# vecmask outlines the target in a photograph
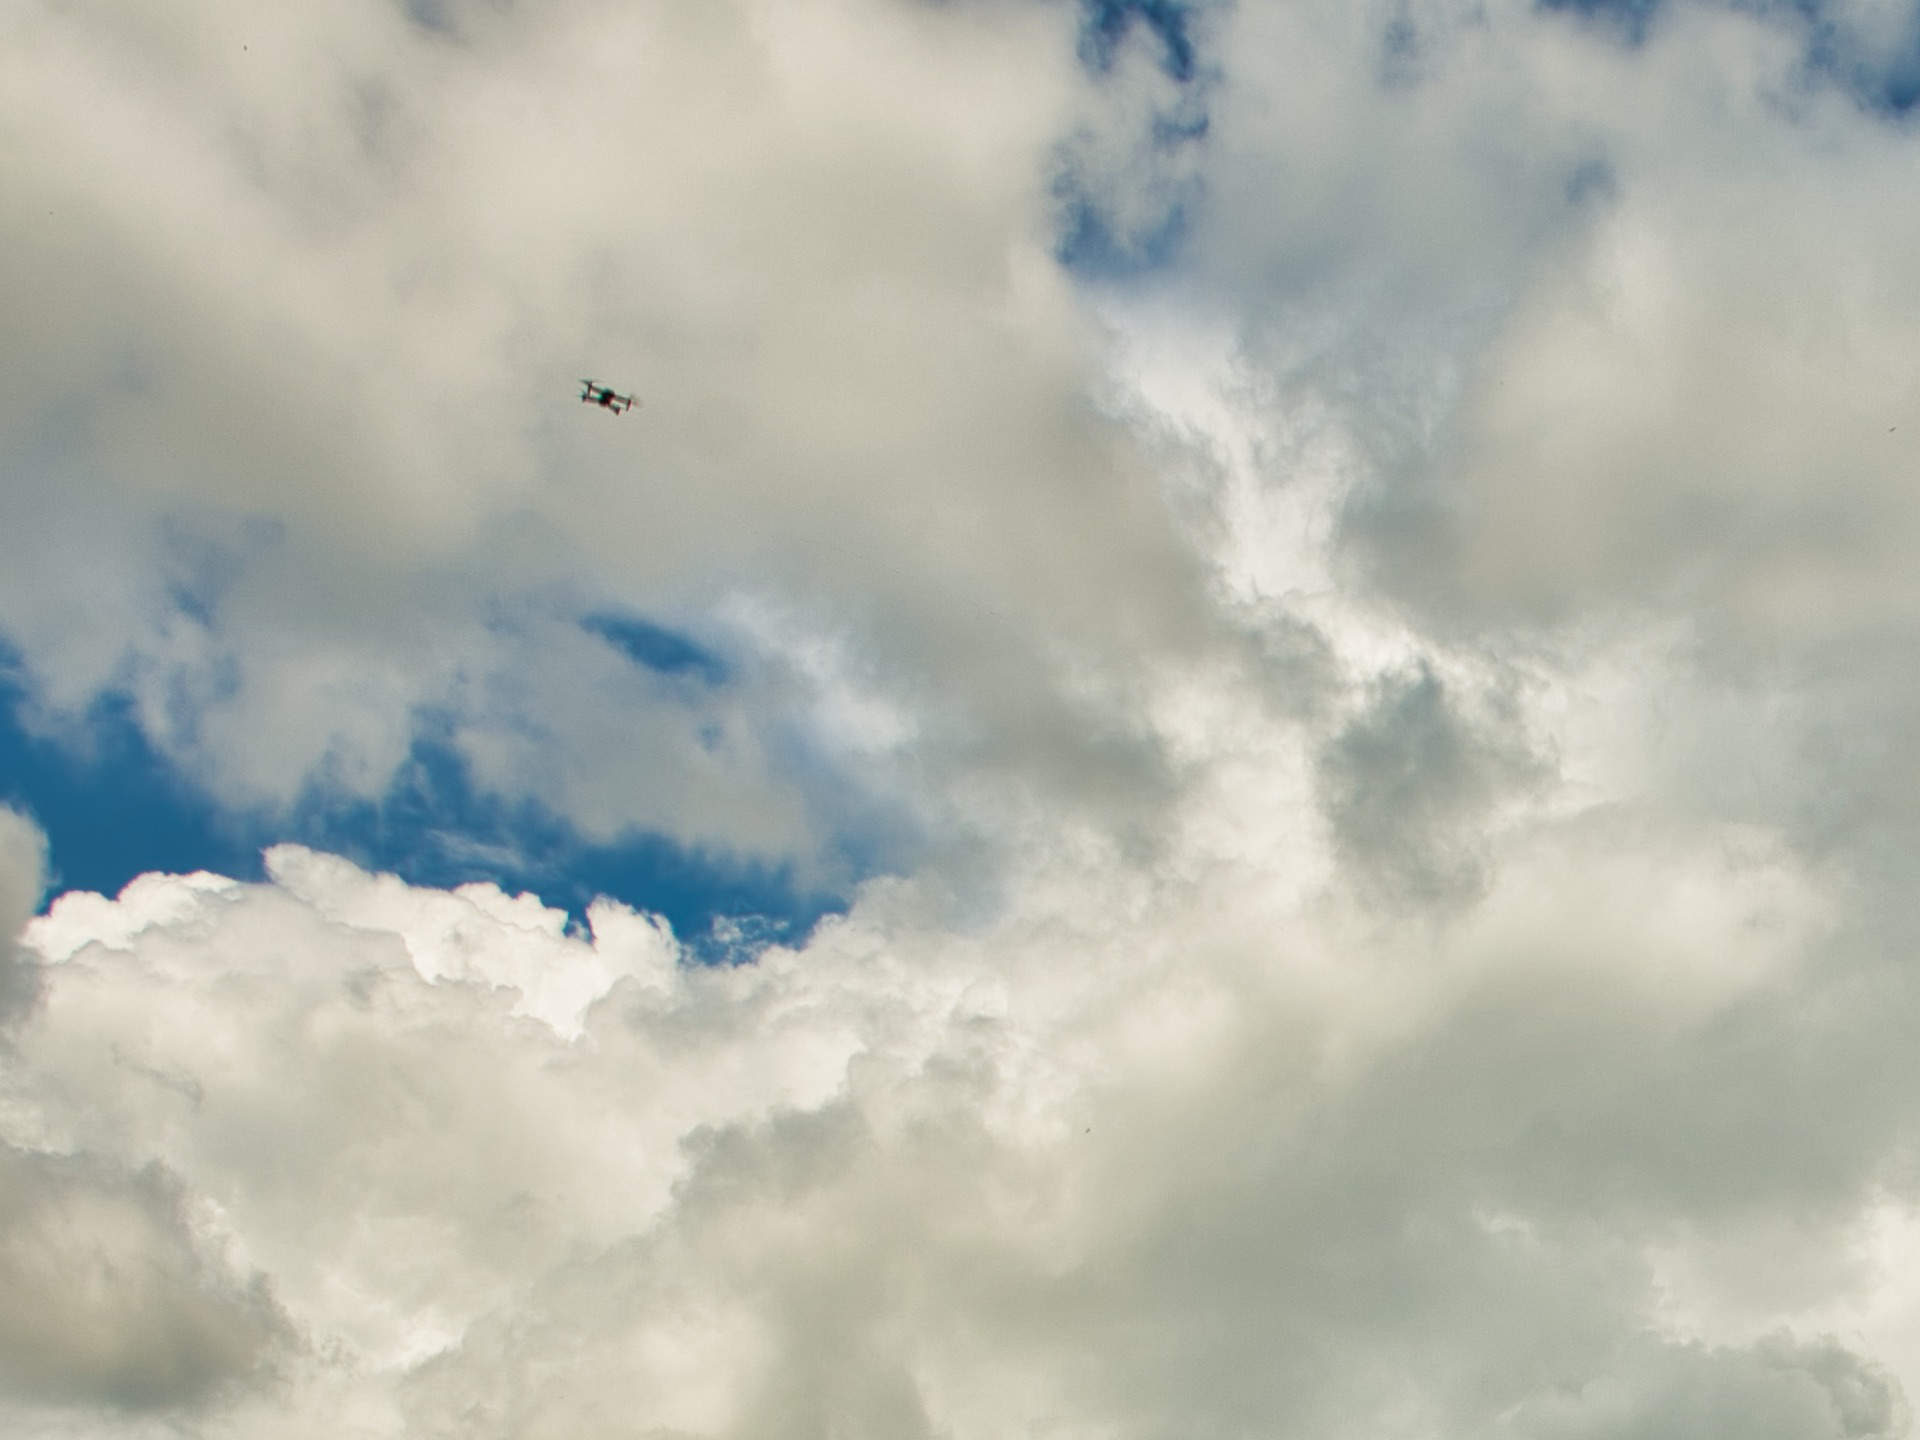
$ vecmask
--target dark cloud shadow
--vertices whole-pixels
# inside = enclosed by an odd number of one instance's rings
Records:
[[[127,1411],[176,1411],[206,1402],[230,1385],[263,1372],[276,1348],[291,1340],[290,1327],[262,1283],[226,1273],[197,1245],[179,1185],[158,1165],[135,1171],[86,1155],[53,1155],[0,1145],[0,1285],[8,1299],[0,1309],[0,1378],[11,1395],[64,1405],[101,1405]]]
[[[1318,765],[1322,797],[1336,840],[1367,884],[1395,898],[1423,902],[1470,900],[1483,889],[1485,860],[1479,837],[1486,811],[1509,788],[1538,778],[1544,768],[1519,738],[1512,715],[1497,706],[1486,715],[1471,718],[1432,669],[1422,664],[1413,673],[1382,682],[1367,709],[1348,724],[1323,751]]]

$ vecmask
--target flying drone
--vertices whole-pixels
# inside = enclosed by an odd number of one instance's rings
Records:
[[[581,381],[583,388],[580,398],[583,402],[596,404],[618,415],[634,407],[637,403],[633,394],[622,395],[588,377]]]

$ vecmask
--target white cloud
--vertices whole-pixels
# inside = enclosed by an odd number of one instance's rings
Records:
[[[1910,507],[1901,483],[1912,133],[1807,67],[1800,22],[1738,6],[1666,4],[1641,43],[1529,2],[1247,5],[1205,13],[1201,87],[1180,97],[1140,36],[1105,81],[1076,64],[1069,6],[861,1],[608,7],[552,6],[169,14],[35,5],[13,18],[0,120],[17,329],[0,415],[26,476],[0,599],[47,714],[120,677],[155,734],[229,795],[288,794],[319,756],[370,792],[405,752],[414,707],[445,706],[480,777],[537,794],[593,832],[633,822],[766,856],[809,856],[871,791],[913,811],[924,848],[806,939],[727,967],[694,967],[655,919],[603,902],[582,934],[533,896],[418,888],[294,846],[270,852],[266,884],[159,875],[33,917],[45,857],[25,822],[0,823],[0,918],[26,930],[0,1088],[0,1258],[60,1323],[0,1333],[0,1423],[23,1435],[498,1435],[1357,1436],[1902,1435],[1912,1391],[1915,1042]],[[1161,268],[1090,290],[1052,260],[1055,166],[1074,160],[1126,230],[1184,198],[1188,239]],[[684,623],[737,670],[725,687],[639,670],[572,622],[603,607]],[[616,422],[552,394],[585,365],[644,391],[647,409]],[[1159,107],[1206,105],[1207,131],[1176,153],[1133,151]],[[1894,33],[1853,6],[1849,45]],[[53,1297],[48,1263],[99,1283]]]
[[[598,836],[628,825],[759,858],[816,862],[845,818],[766,758],[794,729],[828,767],[847,749],[781,654],[741,654],[742,695],[676,700],[634,682],[617,656],[513,618],[565,602],[713,624],[740,601],[773,605],[828,645],[850,637],[883,676],[890,701],[925,718],[919,775],[870,774],[885,789],[987,763],[1081,801],[1152,803],[1152,746],[1085,702],[1083,679],[1109,689],[1147,653],[1211,642],[1203,574],[1128,427],[1096,409],[1100,331],[1050,254],[1059,143],[1106,104],[1076,60],[1068,5],[819,3],[445,10],[433,26],[372,0],[343,9],[268,17],[230,6],[174,17],[100,6],[30,6],[12,21],[8,90],[11,361],[19,374],[0,424],[27,443],[20,474],[34,526],[15,528],[0,616],[57,728],[103,685],[130,687],[149,736],[227,801],[283,804],[316,772],[360,795],[379,793],[403,759],[418,710],[446,714],[489,785],[540,799]],[[616,423],[572,403],[573,377],[590,371],[642,392],[647,408]],[[1090,726],[1115,732],[1105,760],[1089,765],[1079,738]]]
[[[302,1434],[300,1414],[356,1396],[369,1433],[543,1435],[622,1428],[745,1437],[782,1431],[945,1434],[1214,1432],[1611,1434],[1643,1413],[1698,1428],[1760,1414],[1789,1436],[1898,1434],[1899,1388],[1857,1344],[1828,1338],[1892,1313],[1893,1275],[1856,1263],[1860,1217],[1875,1211],[1909,1104],[1878,1115],[1861,1100],[1910,1090],[1908,1070],[1870,1080],[1895,1032],[1873,996],[1826,987],[1837,955],[1831,891],[1766,837],[1687,832],[1623,843],[1619,824],[1544,820],[1501,841],[1496,884],[1465,925],[1392,924],[1187,849],[1145,867],[1099,845],[1032,853],[995,919],[962,934],[918,883],[884,882],[804,946],[724,969],[688,968],[647,919],[602,906],[585,937],[527,897],[416,889],[295,848],[275,852],[265,887],[148,877],[121,902],[66,896],[25,937],[44,960],[45,1002],[20,1029],[4,1139],[34,1163],[163,1169],[198,1222],[197,1249],[270,1302],[246,1332],[273,1374],[196,1399],[204,1434]],[[1772,1291],[1757,1335],[1709,1324],[1717,1273],[1739,1282],[1780,1247],[1778,1226],[1796,1226],[1798,1281]],[[1698,1255],[1691,1312],[1675,1306],[1676,1255]],[[137,1433],[144,1400],[90,1433]]]

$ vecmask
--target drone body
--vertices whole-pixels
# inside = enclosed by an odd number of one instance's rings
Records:
[[[637,402],[632,394],[622,395],[590,378],[582,380],[583,389],[580,397],[583,402],[596,404],[618,415],[634,407]]]

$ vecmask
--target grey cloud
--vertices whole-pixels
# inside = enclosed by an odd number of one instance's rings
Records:
[[[45,836],[33,822],[11,809],[0,805],[0,1027],[32,1007],[40,991],[40,969],[34,958],[22,952],[16,941],[19,932],[39,906],[45,890],[47,861]]]
[[[1905,162],[1903,136],[1816,88],[1795,106],[1778,103],[1793,57],[1770,20],[1685,9],[1649,38],[1644,56],[1618,75],[1613,93],[1573,94],[1552,118],[1603,136],[1613,192],[1550,248],[1539,250],[1488,345],[1469,361],[1455,424],[1350,511],[1352,542],[1375,557],[1382,583],[1449,622],[1547,624],[1619,611],[1695,612],[1717,638],[1800,648],[1827,645],[1883,624],[1910,625],[1914,608],[1902,560],[1913,521],[1898,483],[1911,372],[1904,340],[1917,310],[1907,255],[1915,215],[1888,180]],[[1684,69],[1713,76],[1712,95],[1667,80]]]
[[[1630,1349],[1611,1373],[1532,1398],[1520,1405],[1499,1433],[1536,1440],[1612,1440],[1616,1437],[1683,1437],[1732,1432],[1762,1440],[1860,1440],[1906,1435],[1908,1416],[1904,1401],[1882,1372],[1831,1341],[1810,1344],[1776,1336],[1741,1349],[1641,1344]]]
[[[1335,736],[1320,756],[1320,779],[1333,832],[1356,871],[1391,894],[1419,901],[1468,898],[1480,889],[1485,856],[1478,851],[1489,809],[1516,785],[1545,776],[1544,767],[1526,748],[1510,708],[1497,697],[1477,715],[1466,713],[1433,669],[1423,666],[1410,675],[1381,681],[1370,705]]]
[[[1246,7],[1221,41],[1239,60],[1214,102],[1201,208],[1180,276],[1231,314],[1280,408],[1333,420],[1346,445],[1342,545],[1367,578],[1440,634],[1471,633],[1497,645],[1510,627],[1544,630],[1619,612],[1699,615],[1722,642],[1819,648],[1913,616],[1903,562],[1911,518],[1897,482],[1910,376],[1912,210],[1893,177],[1909,163],[1910,135],[1858,107],[1807,59],[1820,43],[1792,7],[1669,6],[1642,46],[1621,48],[1532,4],[1433,5]],[[1421,36],[1418,81],[1383,91],[1369,57],[1396,24]],[[1878,23],[1863,9],[1832,16],[1837,33],[1866,34]]]
[[[9,943],[7,951],[0,959],[0,1024],[32,1008],[40,992],[40,979],[37,967]]]
[[[1473,325],[1414,327],[1413,344],[1431,342],[1423,413],[1388,383],[1352,387],[1339,400],[1353,430],[1388,438],[1355,441],[1339,543],[1365,582],[1435,643],[1573,678],[1599,658],[1640,671],[1632,694],[1595,728],[1616,727],[1635,772],[1633,803],[1679,815],[1769,827],[1855,885],[1848,921],[1862,950],[1908,946],[1914,927],[1907,882],[1917,809],[1903,754],[1911,728],[1916,599],[1909,559],[1916,516],[1906,480],[1917,304],[1909,191],[1891,178],[1911,164],[1913,136],[1804,65],[1806,35],[1787,12],[1673,5],[1632,51],[1593,45],[1574,28],[1496,16],[1505,43],[1569,82],[1526,101],[1546,138],[1530,154],[1603,155],[1611,183],[1543,229],[1514,228],[1515,210],[1488,212],[1489,240],[1462,253],[1478,260],[1519,242],[1503,285]],[[1472,65],[1470,52],[1438,67],[1425,91],[1472,135],[1512,93]],[[1365,236],[1421,305],[1461,293],[1394,258],[1403,231],[1391,213]],[[1337,378],[1306,365],[1296,394],[1334,388]],[[1458,155],[1469,186],[1487,162],[1476,147]]]
[[[46,1155],[8,1146],[0,1150],[0,1277],[9,1299],[0,1320],[0,1383],[13,1398],[147,1410],[178,1409],[208,1400],[232,1383],[254,1376],[288,1338],[285,1321],[260,1283],[231,1275],[205,1251],[184,1211],[185,1197],[176,1181],[156,1166],[129,1172],[110,1158]]]

